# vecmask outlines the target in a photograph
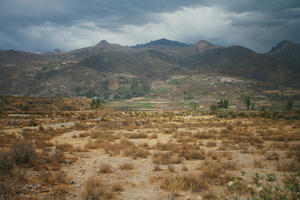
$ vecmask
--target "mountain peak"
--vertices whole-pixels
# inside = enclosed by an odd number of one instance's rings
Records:
[[[284,40],[280,42],[279,42],[276,46],[271,49],[271,52],[277,51],[281,51],[287,48],[294,46],[298,45],[297,44],[288,40]]]
[[[198,41],[195,45],[199,48],[206,48],[210,46],[212,46],[212,44],[207,41],[203,40]]]
[[[187,46],[187,44],[176,41],[165,39],[167,38],[160,38],[162,39],[155,40],[148,43],[143,44],[139,44],[134,47],[143,47],[160,46],[168,46],[179,47],[183,47]]]
[[[289,62],[295,62],[300,63],[300,44],[298,44],[288,40],[284,40],[280,42],[276,45],[276,46],[272,48],[270,52],[267,54],[269,55],[276,59]]]
[[[111,43],[109,43],[105,40],[103,40],[98,43],[96,44],[99,45],[109,45]]]

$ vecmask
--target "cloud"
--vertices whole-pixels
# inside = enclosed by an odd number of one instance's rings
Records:
[[[239,44],[260,52],[264,52],[281,40],[286,39],[300,42],[299,34],[300,26],[300,4],[298,0],[279,0],[269,1],[247,0],[159,0],[146,1],[134,0],[91,0],[87,1],[81,0],[46,0],[42,1],[28,0],[1,0],[0,5],[0,49],[17,49],[31,51],[42,51],[57,48],[68,50],[93,45],[104,39],[110,42],[126,45],[133,45],[137,43],[143,43],[163,37],[184,42],[191,43],[204,39],[216,44],[223,45]]]

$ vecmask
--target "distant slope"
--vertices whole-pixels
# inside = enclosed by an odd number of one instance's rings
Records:
[[[148,43],[143,44],[139,44],[135,46],[133,46],[134,48],[149,47],[161,46],[162,47],[184,47],[188,46],[187,44],[176,41],[169,40],[165,38],[163,38],[161,39],[152,41]]]
[[[277,44],[277,46],[273,47],[271,51],[270,52],[265,55],[267,55],[275,59],[288,62],[295,62],[300,63],[300,44],[297,44],[287,40],[285,40]]]
[[[0,51],[0,95],[7,94],[48,96],[104,96],[110,99],[112,95],[124,98],[152,93],[150,85],[156,81],[165,81],[175,75],[189,76],[204,73],[213,73],[224,74],[258,81],[269,82],[273,84],[300,88],[300,82],[299,45],[288,41],[283,41],[266,54],[259,54],[247,48],[240,46],[221,47],[202,40],[191,45],[165,39],[161,39],[143,45],[132,47],[126,47],[102,41],[93,46],[66,52],[62,52],[47,54],[40,54],[15,51]],[[182,89],[182,91],[199,90],[199,85],[195,84]]]

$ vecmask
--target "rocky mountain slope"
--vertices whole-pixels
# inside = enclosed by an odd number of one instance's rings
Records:
[[[0,51],[0,94],[51,96],[98,96],[102,98],[129,98],[135,96],[142,96],[146,94],[153,94],[155,87],[161,81],[166,82],[171,81],[177,76],[189,77],[193,75],[214,74],[218,76],[236,77],[255,82],[299,88],[300,84],[300,45],[289,41],[282,41],[267,54],[260,54],[241,46],[233,46],[225,47],[214,45],[206,41],[201,41],[190,45],[164,39],[131,47],[111,44],[106,41],[102,41],[94,46],[75,50],[68,52],[63,52],[43,54],[31,53],[16,51]],[[198,83],[189,80],[185,86],[181,88],[182,94],[201,89]],[[174,90],[178,89],[179,85],[177,84]]]

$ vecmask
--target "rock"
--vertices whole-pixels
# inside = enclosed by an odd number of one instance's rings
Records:
[[[70,184],[74,184],[75,183],[72,179],[69,183]]]

